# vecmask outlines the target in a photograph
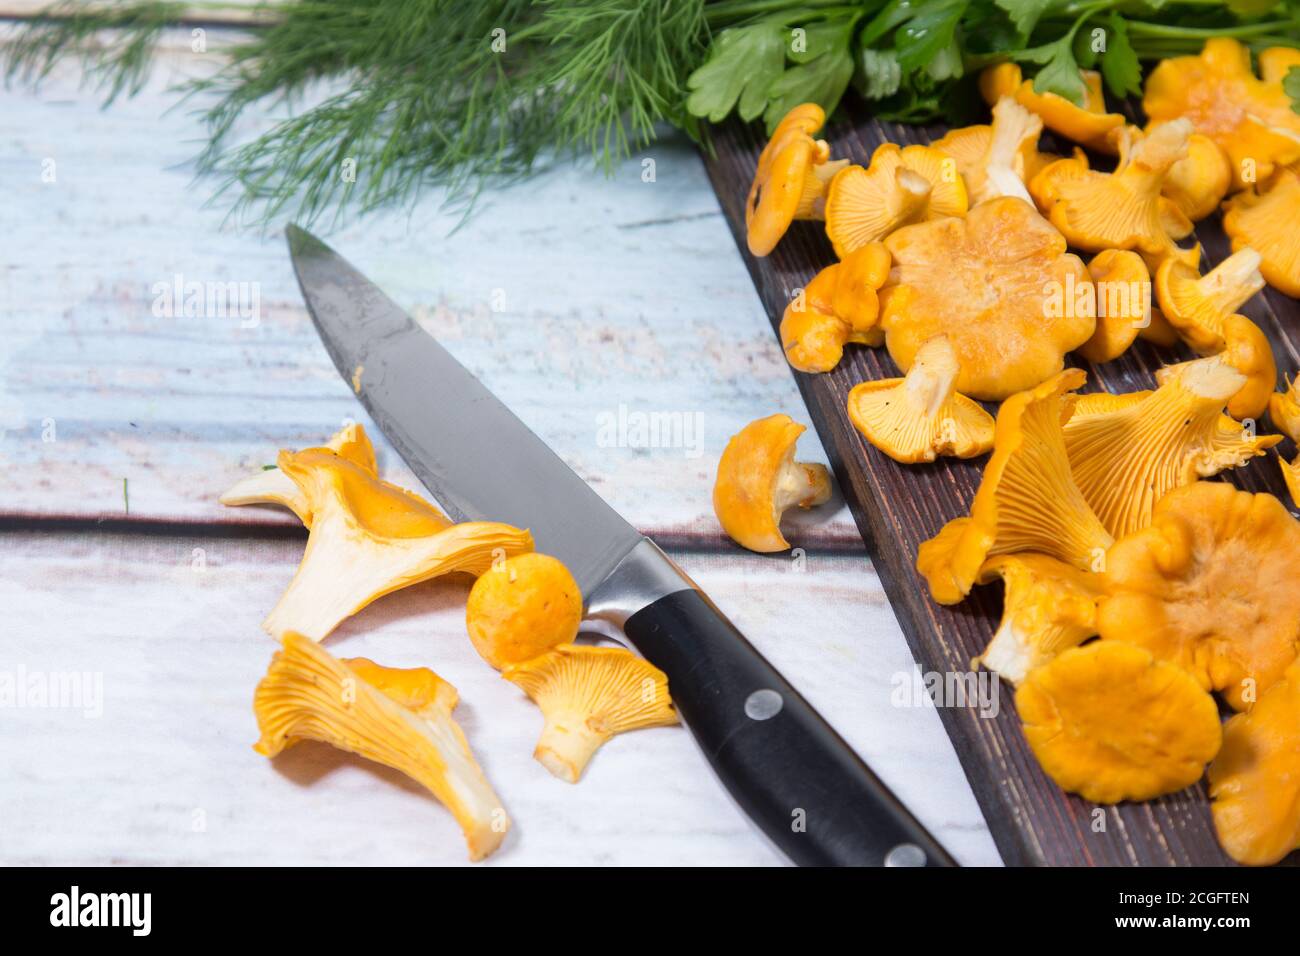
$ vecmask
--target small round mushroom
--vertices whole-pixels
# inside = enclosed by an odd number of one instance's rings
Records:
[[[1198,222],[1215,212],[1231,187],[1233,177],[1229,158],[1213,139],[1195,132],[1188,138],[1188,155],[1174,164],[1170,169],[1162,188],[1162,194],[1176,205],[1182,214],[1191,222]]]
[[[1223,744],[1207,773],[1215,828],[1222,846],[1236,862],[1248,865],[1272,865],[1300,846],[1300,748],[1296,744],[1297,729],[1300,725],[1300,663],[1292,664],[1284,678],[1267,690],[1249,712],[1233,716],[1223,727]]]
[[[901,147],[893,143],[885,143],[875,149],[868,167],[850,166],[840,171],[831,182],[826,199],[826,232],[840,260],[866,244],[881,240],[902,225],[947,216],[963,216],[967,209],[966,188],[952,158],[933,147],[916,145]]]
[[[1222,738],[1217,707],[1212,697],[1181,669],[1156,659],[1142,648],[1117,642],[1100,641],[1066,651],[1047,664],[1030,672],[1016,693],[1016,708],[1022,720],[1024,735],[1047,775],[1064,789],[1098,803],[1147,800],[1194,785],[1219,750]]]
[[[1277,366],[1268,338],[1257,324],[1245,316],[1234,314],[1225,319],[1224,328],[1226,346],[1224,356],[1229,365],[1247,377],[1248,383],[1233,396],[1228,405],[1228,413],[1238,420],[1258,419],[1266,410],[1277,381]]]
[[[1088,270],[1096,289],[1097,326],[1093,336],[1077,350],[1089,362],[1100,363],[1111,361],[1124,353],[1145,327],[1149,327],[1152,318],[1150,273],[1141,257],[1133,251],[1111,249],[1098,254],[1088,263]]]
[[[805,427],[781,413],[753,421],[730,439],[720,460],[713,495],[714,511],[726,533],[740,545],[755,552],[768,553],[788,550],[791,546],[780,531],[779,524],[784,510],[795,505],[806,509],[829,501],[831,490],[829,473],[825,465],[793,461],[796,444]]]
[[[1295,560],[1300,551],[1300,525],[1274,495],[1243,492],[1226,483],[1198,482],[1165,495],[1156,506],[1150,526],[1118,541],[1107,556],[1106,593],[1098,609],[1098,628],[1103,640],[1134,643],[1191,673],[1203,688],[1220,691],[1235,710],[1244,710],[1283,675],[1300,650],[1300,592],[1295,579]]]
[[[1277,173],[1264,191],[1255,188],[1238,193],[1227,201],[1223,218],[1223,229],[1231,238],[1234,252],[1248,248],[1257,250],[1261,258],[1259,269],[1268,284],[1294,298],[1300,298],[1300,240],[1296,228],[1296,214],[1300,207],[1300,173],[1293,169],[1284,169]]]
[[[1155,272],[1155,294],[1163,315],[1190,346],[1205,355],[1221,352],[1225,346],[1222,326],[1225,317],[1235,312],[1264,286],[1264,279],[1260,271],[1261,257],[1254,249],[1241,248],[1203,276],[1192,266],[1174,259],[1166,260]]]
[[[466,623],[469,636],[480,656],[496,669],[530,660],[558,645],[572,641],[577,634],[583,611],[581,590],[565,565],[552,555],[528,553],[505,559],[480,576],[471,590],[466,607]]]
[[[501,676],[520,687],[542,709],[545,725],[533,755],[554,777],[576,784],[594,753],[613,736],[635,729],[678,724],[678,718],[670,697],[667,678],[662,671],[625,649],[562,644],[532,660],[507,666]]]
[[[916,564],[937,603],[956,604],[968,594],[987,558],[1000,554],[1034,551],[1052,556],[1082,570],[1089,570],[1113,541],[1075,483],[1067,456],[1061,422],[1068,417],[1074,397],[1066,394],[1082,385],[1087,378],[1083,370],[1069,369],[1030,390],[1013,395],[1002,404],[997,416],[993,455],[985,469],[969,515],[949,522],[936,537],[920,544]]]
[[[855,427],[869,442],[889,457],[904,464],[933,461],[939,454],[968,459],[985,453],[993,447],[994,419],[978,403],[956,392],[955,385],[959,370],[955,352],[946,336],[939,336],[927,342],[918,352],[906,377],[864,382],[852,388],[847,401],[848,413]]]

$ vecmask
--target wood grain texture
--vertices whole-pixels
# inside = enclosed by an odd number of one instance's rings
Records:
[[[904,467],[883,456],[856,433],[845,414],[847,392],[859,382],[901,375],[885,349],[849,346],[839,367],[826,375],[794,374],[907,639],[924,671],[966,671],[991,637],[1001,611],[999,588],[978,587],[965,602],[950,608],[934,604],[913,564],[918,546],[952,518],[968,512],[985,459],[967,463],[946,458],[929,465]],[[1025,743],[1014,711],[1009,706],[988,720],[973,709],[949,708],[940,711],[1005,862],[1015,864],[1174,865],[1231,863],[1215,840],[1203,784],[1149,803],[1102,808],[1063,792],[1044,775]],[[707,159],[709,175],[774,329],[794,292],[836,259],[820,223],[796,223],[769,258],[754,259],[745,248],[744,200],[764,138],[760,129],[732,122],[717,133],[715,155]],[[874,120],[859,102],[823,133],[835,156],[864,164],[881,141],[929,143],[943,134],[944,127],[912,127]],[[1282,375],[1294,376],[1300,363],[1300,309],[1295,301],[1269,288],[1242,309],[1268,333]],[[1140,342],[1118,362],[1088,367],[1088,390],[1125,391],[1154,387],[1153,373],[1161,364],[1193,357],[1189,351],[1162,351]],[[1289,503],[1273,453],[1226,477],[1244,489],[1273,492]],[[1196,229],[1210,266],[1227,256],[1227,243],[1216,217]],[[1296,452],[1289,442],[1278,449],[1289,456]]]
[[[100,715],[75,707],[0,707],[0,860],[7,864],[464,865],[465,845],[450,815],[425,792],[398,774],[319,744],[304,744],[271,761],[254,753],[253,691],[276,646],[258,625],[294,572],[304,539],[175,534],[61,533],[41,530],[0,535],[0,598],[7,616],[0,648],[0,675],[87,671],[103,677]],[[388,595],[343,624],[324,644],[338,656],[366,656],[389,666],[429,666],[460,690],[456,716],[515,825],[505,844],[487,865],[781,865],[781,858],[734,807],[683,727],[658,728],[621,735],[600,750],[577,786],[554,779],[531,757],[541,717],[526,697],[478,658],[463,631],[468,579],[453,576]],[[963,864],[996,864],[998,857],[933,708],[914,698],[908,707],[893,706],[893,686],[914,667],[865,555],[809,555],[800,573],[787,558],[675,551],[672,555],[699,581],[763,652],[800,688]],[[817,628],[800,627],[815,606]]]

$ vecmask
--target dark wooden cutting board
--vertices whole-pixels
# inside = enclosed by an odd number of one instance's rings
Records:
[[[1000,587],[977,587],[965,602],[949,608],[934,603],[913,564],[918,546],[952,518],[968,512],[986,457],[968,463],[945,457],[929,465],[900,466],[869,445],[852,427],[845,412],[848,391],[859,382],[901,375],[885,350],[849,345],[839,367],[827,374],[793,373],[913,653],[924,672],[963,672],[984,648],[1002,613]],[[1061,791],[1040,769],[1023,736],[1005,685],[998,715],[981,718],[978,707],[940,707],[939,712],[1005,862],[1010,865],[1230,865],[1215,838],[1204,783],[1148,803],[1102,807]],[[717,130],[707,168],[724,213],[775,331],[791,295],[836,258],[820,223],[797,222],[769,257],[757,259],[746,251],[744,201],[765,138],[761,128],[732,122]],[[919,127],[876,121],[861,101],[847,102],[822,134],[832,146],[832,156],[864,165],[881,142],[928,143],[944,135],[944,126]],[[1300,303],[1269,287],[1241,309],[1269,334],[1281,376],[1295,376],[1300,365]],[[1155,387],[1154,371],[1161,365],[1194,357],[1189,350],[1159,350],[1140,340],[1122,359],[1096,367],[1073,360],[1090,374],[1087,389],[1121,392]],[[1273,452],[1226,476],[1243,489],[1273,492],[1292,508]],[[1217,216],[1198,225],[1208,268],[1230,253]],[[1045,136],[1043,148],[1068,153],[1068,145]],[[1277,449],[1290,458],[1297,450],[1287,441]]]

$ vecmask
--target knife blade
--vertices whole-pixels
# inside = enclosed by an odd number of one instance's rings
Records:
[[[389,441],[448,513],[460,520],[495,520],[530,528],[540,550],[562,559],[582,588],[588,616],[617,627],[645,658],[665,672],[676,708],[728,792],[774,844],[797,864],[954,866],[950,856],[801,695],[772,667],[676,565],[609,506],[450,353],[352,265],[307,231],[291,225],[286,231],[291,257],[307,309],[333,362]]]

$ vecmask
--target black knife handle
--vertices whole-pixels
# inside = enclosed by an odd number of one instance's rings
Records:
[[[623,631],[643,655],[666,673],[674,704],[732,797],[777,847],[798,865],[921,865],[952,866],[957,864],[843,740],[700,591],[689,588],[661,596],[626,619]]]

